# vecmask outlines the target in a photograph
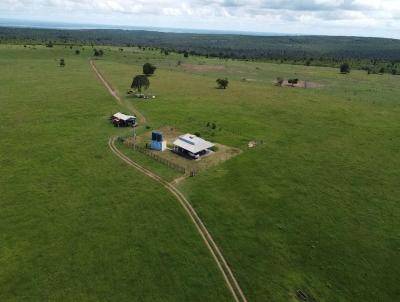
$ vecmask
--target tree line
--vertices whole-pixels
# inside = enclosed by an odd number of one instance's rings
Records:
[[[106,45],[113,46],[136,47],[143,49],[157,49],[166,55],[172,52],[180,53],[185,57],[198,55],[223,59],[246,60],[256,60],[290,64],[338,67],[345,62],[349,63],[353,68],[369,70],[378,73],[383,67],[386,72],[393,73],[393,69],[400,70],[400,40],[376,38],[312,36],[257,36],[213,34],[166,33],[150,31],[132,31],[112,29],[70,30],[25,28],[0,28],[0,43],[6,43],[45,44],[51,47],[58,44],[67,45],[86,45],[97,46]]]

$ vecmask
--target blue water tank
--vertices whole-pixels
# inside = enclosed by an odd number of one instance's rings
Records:
[[[152,141],[155,141],[159,142],[163,141],[163,137],[162,133],[157,131],[153,131],[152,134]]]
[[[164,141],[162,132],[157,131],[153,131],[152,134],[151,145],[151,149],[159,151],[164,151],[166,148],[166,141]]]

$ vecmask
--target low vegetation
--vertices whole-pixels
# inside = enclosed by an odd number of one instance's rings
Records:
[[[229,83],[229,80],[226,78],[218,78],[216,81],[219,89],[226,89]]]
[[[350,73],[350,65],[348,63],[344,63],[343,64],[342,63],[340,67],[340,71],[342,74],[346,74]]]
[[[99,49],[99,50],[95,48],[93,51],[93,56],[96,57],[102,57],[104,53],[102,49]]]
[[[300,297],[313,301],[396,301],[399,291],[400,210],[398,205],[400,157],[399,108],[400,78],[387,73],[380,75],[357,70],[350,59],[351,72],[345,76],[339,73],[341,58],[331,68],[219,59],[169,51],[168,55],[143,43],[140,47],[85,46],[80,57],[64,44],[77,37],[61,30],[62,38],[46,36],[38,45],[0,45],[0,93],[2,136],[0,151],[0,228],[2,236],[0,248],[0,301],[28,300],[34,301],[53,300],[231,301],[231,297],[213,260],[191,223],[172,195],[135,170],[130,169],[110,152],[107,143],[110,136],[132,136],[132,129],[118,129],[111,126],[107,117],[121,109],[94,75],[87,58],[91,56],[94,48],[103,49],[106,54],[96,65],[116,91],[126,91],[133,73],[141,77],[132,88],[144,90],[148,79],[158,98],[152,102],[142,102],[122,97],[123,109],[134,107],[146,116],[146,123],[137,129],[138,137],[151,129],[173,128],[185,133],[199,133],[203,137],[219,144],[217,153],[223,154],[222,145],[240,149],[241,153],[180,182],[179,187],[190,200],[223,252],[249,301],[295,301]],[[272,84],[278,75],[283,79],[299,79],[303,82],[322,83],[318,89],[279,89]],[[142,164],[171,179],[177,173],[144,156],[137,155]],[[212,85],[217,77],[229,78],[229,89],[221,93]],[[152,62],[157,68],[157,76],[151,77],[142,74],[144,62]],[[116,32],[111,44],[127,38],[125,34]],[[100,33],[83,31],[83,35],[101,39]],[[67,68],[57,68],[61,56],[68,62]],[[396,46],[396,40],[381,47],[388,49]],[[136,158],[136,153],[121,146],[128,155]],[[52,47],[44,46],[50,40],[54,42]],[[31,89],[20,89],[21,82]],[[360,57],[370,50],[367,46]]]
[[[290,78],[288,81],[288,82],[292,87],[298,83],[300,81],[296,78]]]

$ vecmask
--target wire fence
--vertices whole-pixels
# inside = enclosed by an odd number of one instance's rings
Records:
[[[134,150],[146,155],[167,166],[171,168],[180,173],[186,174],[188,172],[186,168],[173,162],[158,155],[153,152],[147,148],[138,145],[132,142],[126,142],[130,147],[134,149]],[[194,171],[190,171],[190,175],[193,176],[195,175]]]

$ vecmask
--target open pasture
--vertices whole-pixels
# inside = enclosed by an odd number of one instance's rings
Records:
[[[37,46],[35,50],[16,46],[0,46],[0,138],[0,301],[196,301],[215,300],[230,301],[231,297],[215,264],[194,227],[173,196],[137,171],[129,168],[111,153],[107,144],[109,137],[119,133],[108,121],[110,113],[121,110],[95,76],[89,64],[88,54],[75,55],[72,50],[56,47],[52,49]],[[61,56],[65,58],[66,65],[63,69],[57,64]]]
[[[155,102],[130,101],[146,115],[148,123],[153,129],[168,125],[190,132],[200,132],[206,139],[243,149],[243,153],[182,183],[181,187],[199,212],[226,254],[249,299],[253,301],[282,301],[295,300],[296,291],[300,289],[319,301],[358,301],[391,300],[399,294],[400,288],[400,211],[398,204],[400,193],[400,125],[400,77],[385,75],[368,75],[364,72],[355,71],[343,76],[336,69],[199,58],[190,58],[163,57],[156,53],[145,51],[145,57],[160,67],[151,78],[151,91],[159,96]],[[122,58],[111,56],[97,63],[113,84],[121,91],[127,88],[132,75],[140,72],[140,64],[134,56]],[[293,78],[321,84],[321,87],[309,89],[286,87],[277,87],[272,84],[277,77]],[[173,63],[178,60],[188,64],[225,66],[221,68],[187,69]],[[216,77],[228,77],[230,82],[227,90],[214,89]],[[252,140],[264,142],[253,149],[247,149],[247,143]],[[208,122],[216,123],[216,130],[210,131],[206,126]],[[241,81],[248,77],[255,81]]]
[[[121,96],[127,91],[134,75],[139,74],[144,63],[149,61],[158,67],[149,89],[158,99],[146,101],[123,98],[124,105],[134,105],[146,118],[145,127],[156,129],[168,126],[192,133],[199,132],[207,139],[243,150],[241,154],[180,183],[180,188],[190,200],[223,252],[249,301],[297,301],[296,291],[301,290],[317,301],[395,301],[400,294],[400,125],[400,77],[387,75],[368,75],[357,70],[342,76],[337,69],[189,57],[173,54],[165,56],[156,51],[109,47],[96,65]],[[215,265],[187,218],[171,196],[136,171],[129,169],[109,152],[106,143],[110,135],[128,136],[130,131],[112,128],[107,119],[110,114],[120,110],[95,77],[88,62],[92,50],[87,46],[78,57],[70,49],[61,47],[32,49],[19,46],[0,46],[1,121],[2,141],[1,147],[0,226],[2,237],[0,251],[0,296],[7,300],[60,300],[169,301],[223,301],[231,298]],[[309,89],[273,86],[276,77],[291,78],[320,83],[321,87]],[[160,174],[173,178],[164,168],[138,156],[138,161]],[[216,89],[215,79],[226,76],[230,83],[226,90]],[[57,67],[60,56],[66,59],[66,68]],[[248,141],[264,142],[251,149],[247,148]],[[218,66],[214,68],[192,68],[196,65]],[[136,152],[125,151],[135,159]],[[206,126],[214,122],[215,130]]]

